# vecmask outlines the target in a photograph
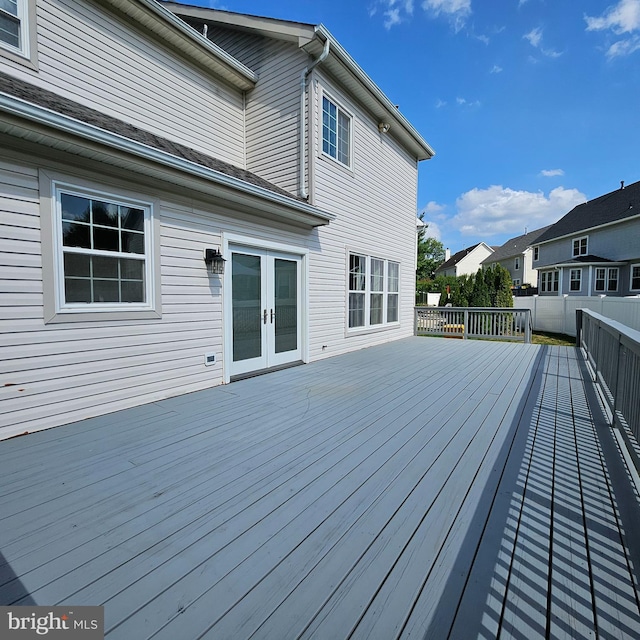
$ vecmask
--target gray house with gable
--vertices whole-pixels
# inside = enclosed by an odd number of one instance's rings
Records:
[[[621,188],[577,206],[541,235],[533,245],[534,263],[538,270],[538,289],[540,295],[619,296],[640,295],[640,181],[627,186],[621,183]]]

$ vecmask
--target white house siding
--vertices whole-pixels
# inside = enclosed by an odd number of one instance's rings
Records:
[[[413,334],[415,275],[417,164],[390,136],[379,133],[376,121],[362,110],[324,76],[314,73],[312,98],[314,132],[312,150],[312,195],[316,206],[336,214],[336,220],[317,231],[322,252],[311,255],[310,302],[311,359],[328,356]],[[349,251],[400,262],[400,326],[393,328],[346,335],[347,261]],[[349,170],[321,154],[321,97],[323,88],[353,116],[353,171]]]
[[[207,275],[202,253],[206,246],[220,246],[223,231],[304,246],[310,232],[284,229],[280,226],[265,225],[212,203],[199,202],[184,196],[160,192],[157,185],[142,186],[126,181],[105,181],[98,165],[93,172],[54,167],[71,178],[90,179],[116,194],[119,187],[137,192],[142,199],[160,198],[161,246],[160,250],[162,317],[156,320],[134,320],[44,323],[38,172],[38,161],[26,162],[4,153],[0,156],[0,429],[0,438],[49,427],[220,384],[223,379],[222,297],[220,280]],[[216,353],[216,365],[204,366],[204,353]]]
[[[300,80],[301,73],[309,61],[308,56],[298,48],[298,44],[220,27],[215,27],[208,30],[208,37],[215,43],[259,75],[259,83],[246,96],[246,168],[293,194],[299,193],[299,150]]]
[[[460,260],[457,265],[457,271],[456,275],[475,275],[481,267],[481,263],[493,253],[489,249],[482,245],[480,245],[467,255]]]
[[[134,29],[114,14],[94,3],[69,0],[37,0],[37,54],[39,70],[35,71],[0,57],[5,72],[146,130],[244,168],[243,111],[243,96],[241,92],[213,79],[210,73],[197,68],[145,34]]]

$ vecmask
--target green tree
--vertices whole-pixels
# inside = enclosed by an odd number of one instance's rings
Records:
[[[427,224],[420,230],[418,237],[417,260],[416,278],[419,280],[433,279],[436,269],[444,262],[445,256],[445,250],[443,244],[434,238],[426,236]]]
[[[476,307],[490,307],[492,304],[489,288],[485,280],[485,276],[482,269],[480,268],[473,279],[473,287],[470,300],[469,301],[469,306]]]
[[[508,270],[503,267],[499,264],[495,264],[495,270],[496,296],[495,307],[513,307],[513,296],[511,288],[512,284],[511,276]]]

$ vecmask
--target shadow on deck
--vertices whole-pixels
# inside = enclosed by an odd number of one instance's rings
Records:
[[[107,638],[275,638],[430,638],[640,638],[638,579],[640,536],[638,497],[575,348],[412,338],[260,377],[0,443],[0,551],[0,604],[104,604]]]

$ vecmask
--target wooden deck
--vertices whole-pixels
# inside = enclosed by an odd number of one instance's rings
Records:
[[[272,639],[513,638],[639,638],[640,501],[590,385],[584,383],[580,354],[572,348],[421,338],[412,338],[0,443],[0,604],[104,604],[107,639]]]

